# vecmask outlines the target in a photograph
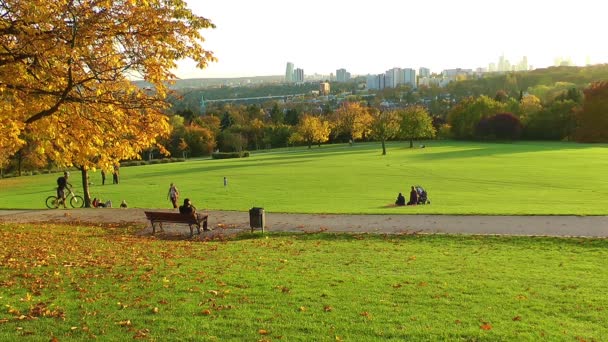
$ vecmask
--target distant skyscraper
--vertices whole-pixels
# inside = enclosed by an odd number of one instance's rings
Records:
[[[416,75],[416,69],[406,68],[402,70],[402,75],[403,75],[400,83],[403,84],[409,85],[413,88],[417,88]]]
[[[396,88],[397,86],[398,85],[402,83],[402,78],[403,76],[400,68],[393,68],[391,69],[386,71],[385,74],[385,86],[388,88]]]
[[[304,83],[304,70],[300,68],[298,68],[294,70],[293,75],[293,82],[300,83]]]
[[[430,77],[430,70],[429,68],[421,67],[419,69],[419,77]]]
[[[336,69],[336,74],[337,82],[347,82],[350,80],[351,74],[345,69],[338,69],[337,71]]]
[[[367,78],[367,88],[370,89],[375,89],[377,90],[384,89],[386,85],[386,75],[384,74],[379,74],[377,75],[368,75]]]
[[[290,83],[294,82],[294,64],[290,62],[288,62],[286,68],[285,78],[285,82]]]

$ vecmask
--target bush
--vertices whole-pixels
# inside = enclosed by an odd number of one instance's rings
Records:
[[[217,152],[212,154],[212,158],[215,159],[225,159],[238,158],[249,157],[249,152],[247,151],[244,151],[240,152]]]
[[[522,131],[522,126],[520,120],[516,116],[511,113],[500,113],[489,117],[481,119],[476,126],[475,131],[475,136],[480,139],[489,140],[516,140],[520,138]]]

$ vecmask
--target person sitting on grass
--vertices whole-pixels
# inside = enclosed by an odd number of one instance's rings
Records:
[[[395,203],[395,205],[400,206],[404,206],[406,204],[405,199],[405,197],[401,194],[403,193],[399,193],[397,199]]]
[[[414,186],[411,187],[409,202],[407,203],[408,207],[410,205],[417,205],[418,201],[418,194]]]
[[[196,218],[197,222],[203,222],[203,229],[204,231],[208,231],[207,224],[206,215],[201,215],[197,213],[196,214],[196,209],[188,198],[185,198],[182,206],[179,206],[179,210],[180,214],[184,215],[193,216]]]

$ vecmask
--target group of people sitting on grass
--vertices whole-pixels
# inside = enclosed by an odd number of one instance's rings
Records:
[[[405,197],[401,194],[403,193],[399,193],[396,202],[395,200],[395,205],[399,206],[412,205],[417,205],[419,201],[419,195],[414,186],[412,186],[411,189],[410,193],[409,200],[406,204],[405,199]]]

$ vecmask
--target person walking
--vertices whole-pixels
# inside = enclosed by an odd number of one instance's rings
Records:
[[[67,208],[66,203],[65,189],[67,188],[71,191],[72,186],[73,185],[68,182],[69,172],[65,171],[63,176],[58,178],[57,181],[57,201],[56,205],[58,206],[62,203],[64,208]]]
[[[168,198],[172,203],[174,209],[179,207],[178,206],[179,191],[177,188],[174,184],[175,183],[171,183],[170,186],[168,193]]]
[[[113,184],[119,184],[119,168],[117,164],[115,167],[114,165],[113,176]]]
[[[105,185],[106,175],[104,170],[102,168],[101,173],[102,181],[102,185]]]

